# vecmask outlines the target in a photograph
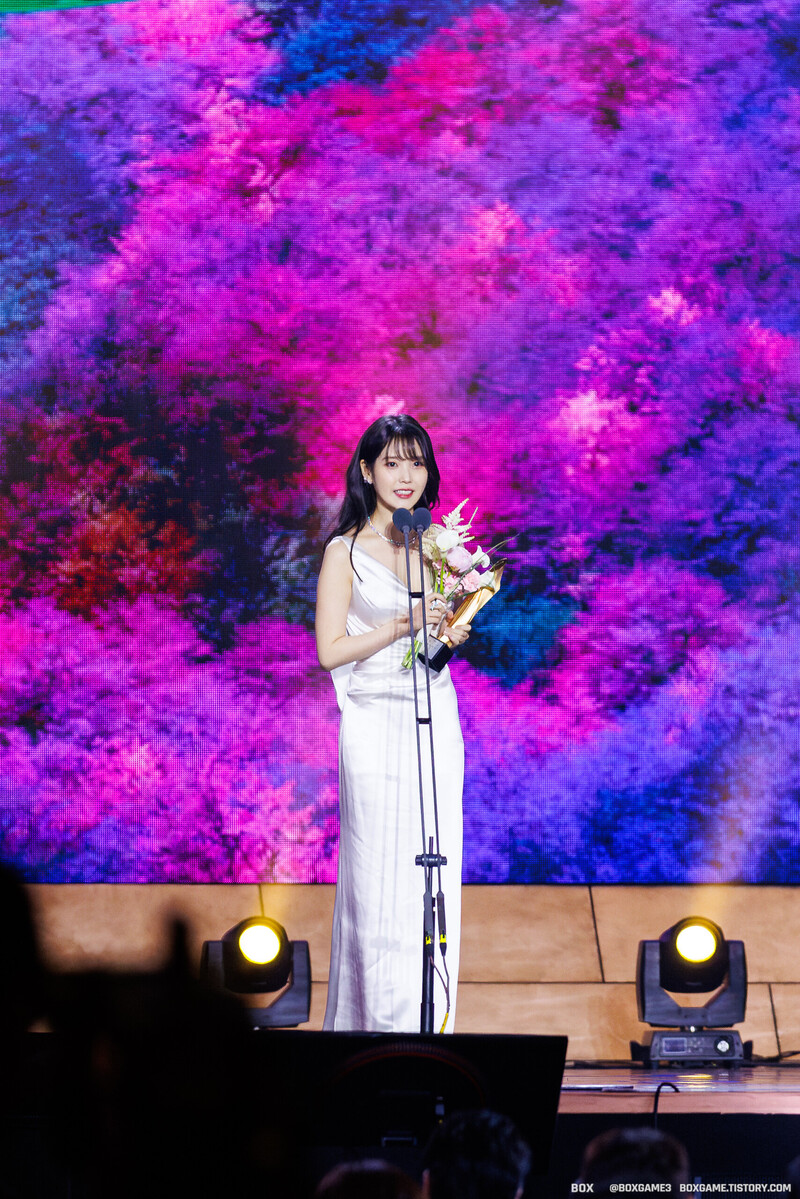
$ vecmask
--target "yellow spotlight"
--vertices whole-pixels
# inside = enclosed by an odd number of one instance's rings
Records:
[[[718,941],[712,930],[705,924],[689,923],[676,935],[675,947],[680,957],[689,962],[696,963],[706,962],[713,956],[717,949]]]
[[[245,928],[239,936],[239,948],[243,956],[249,961],[255,964],[264,965],[275,960],[281,950],[282,943],[280,938],[273,928],[265,924],[254,924]]]
[[[218,940],[203,942],[200,970],[201,978],[215,987],[243,996],[261,996],[261,1000],[246,1003],[246,1013],[252,1027],[260,1029],[295,1027],[309,1020],[311,988],[311,972],[308,943],[304,941],[290,941],[283,926],[269,917],[260,916],[245,919],[229,930]]]
[[[291,973],[293,956],[291,944],[283,926],[269,917],[252,917],[241,922],[224,934],[221,940],[225,985],[228,989],[245,994],[251,994],[278,991],[285,985]]]

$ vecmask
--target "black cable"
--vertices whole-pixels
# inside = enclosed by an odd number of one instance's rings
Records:
[[[431,770],[431,785],[434,828],[434,836],[435,854],[441,858],[439,832],[438,807],[433,731],[433,719],[430,680],[430,671],[428,647],[427,622],[423,619],[422,627],[423,633],[423,650],[425,661],[425,675]],[[418,545],[421,583],[424,597],[424,560],[421,531],[418,531]],[[441,860],[437,864],[438,892],[442,893]]]
[[[654,1102],[652,1112],[654,1130],[658,1130],[658,1117],[659,1101],[661,1092],[664,1088],[669,1087],[676,1093],[680,1093],[680,1088],[674,1083],[665,1081],[659,1084],[655,1091]]]
[[[411,638],[412,670],[418,774],[418,782],[423,855],[427,853],[427,841],[424,802],[424,785],[422,767],[422,757],[420,733],[419,696],[417,677],[416,635],[413,618],[413,602],[420,594],[413,591],[411,584],[411,575],[409,529],[407,524],[402,530],[404,538],[408,592],[409,628]],[[422,597],[424,602],[424,580],[422,580]],[[423,606],[423,629],[425,624]],[[430,718],[430,706],[428,712]]]

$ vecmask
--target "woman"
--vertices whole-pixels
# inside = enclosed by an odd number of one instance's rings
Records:
[[[319,663],[333,673],[342,712],[340,732],[340,848],[325,1029],[412,1032],[420,1030],[424,872],[414,859],[423,850],[412,672],[402,665],[410,643],[405,549],[391,518],[396,510],[437,503],[440,478],[428,433],[411,416],[397,415],[378,418],[361,438],[346,475],[346,493],[336,528],[328,541],[318,582],[316,628]],[[459,952],[462,820],[463,744],[449,668],[430,676],[441,853],[448,859],[441,876],[446,902],[450,1012],[448,1026],[452,1031]],[[413,609],[414,628],[438,625],[446,611],[442,598],[431,593],[425,579],[426,594]],[[428,727],[421,726],[426,837],[434,833]],[[434,1029],[442,1027],[448,1003],[441,977],[434,984]],[[412,587],[421,592],[418,547],[412,544]],[[457,646],[469,635],[469,625],[448,630],[448,638]],[[421,715],[426,713],[424,680],[419,676]],[[437,948],[437,967],[445,973]]]

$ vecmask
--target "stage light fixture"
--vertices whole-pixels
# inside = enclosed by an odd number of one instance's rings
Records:
[[[690,1064],[734,1064],[751,1058],[752,1042],[743,1043],[739,1033],[729,1026],[744,1020],[747,992],[747,978],[744,942],[728,941],[717,924],[703,917],[688,917],[667,929],[658,939],[639,941],[636,977],[637,1002],[640,1021],[655,1027],[642,1044],[631,1042],[632,1058],[654,1067],[660,1060]],[[702,1007],[681,1004],[674,998],[675,994],[708,996]]]
[[[201,977],[212,985],[242,996],[264,996],[264,1004],[246,1003],[246,1010],[253,1028],[283,1028],[294,1027],[309,1020],[311,981],[309,948],[307,941],[290,941],[284,928],[276,921],[267,917],[252,917],[241,922],[226,932],[219,941],[208,941],[203,944],[201,962]]]
[[[729,945],[718,925],[702,917],[690,917],[680,921],[661,935],[659,939],[659,982],[663,990],[676,993],[713,992],[722,985],[729,971],[730,957]]]

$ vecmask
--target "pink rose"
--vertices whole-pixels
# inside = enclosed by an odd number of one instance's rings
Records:
[[[452,569],[458,572],[468,571],[472,564],[472,556],[468,550],[463,546],[459,545],[448,551],[446,556],[448,563]]]

